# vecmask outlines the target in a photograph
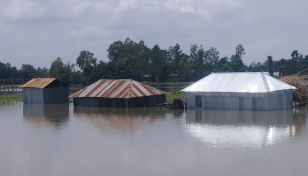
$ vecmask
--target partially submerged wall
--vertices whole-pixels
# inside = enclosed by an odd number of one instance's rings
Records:
[[[23,88],[23,101],[24,103],[35,104],[51,104],[64,103],[68,103],[69,101],[68,96],[69,92],[68,91],[68,87],[55,87],[51,88],[43,88],[45,89],[37,88]]]
[[[253,110],[257,111],[274,110],[293,109],[293,95],[292,90],[281,90],[265,93],[234,93],[224,92],[220,93],[216,92],[185,92],[186,102],[186,108],[195,109],[202,108],[202,109],[225,110]]]
[[[102,107],[120,107],[124,108],[141,107],[153,107],[159,104],[167,102],[164,94],[162,95],[148,96],[142,97],[138,97],[129,99],[117,98],[107,98],[89,97],[73,98],[74,102],[74,106],[83,106]]]
[[[23,90],[22,89],[23,99],[23,103],[36,104],[42,104],[44,103],[43,94],[43,89],[39,88],[22,88]]]

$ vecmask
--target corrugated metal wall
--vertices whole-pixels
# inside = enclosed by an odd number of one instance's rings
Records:
[[[89,97],[73,98],[74,100],[74,106],[84,106],[103,107],[120,107],[124,108],[143,107],[153,107],[159,104],[167,102],[164,93],[163,95],[147,96],[128,99],[116,98],[107,98]]]
[[[222,92],[224,93],[206,92],[207,93],[201,92],[186,92],[186,108],[197,109],[199,108],[196,105],[196,96],[201,96],[201,102],[202,109],[225,110],[252,110],[259,111],[274,110],[293,109],[293,95],[292,90],[282,90],[278,91],[264,93],[230,93]]]
[[[44,100],[44,104],[50,104],[65,103],[69,103],[69,97],[68,99],[69,93],[68,87],[54,87],[52,88],[44,88],[43,90]]]
[[[68,103],[69,101],[68,97],[69,93],[68,91],[68,87],[55,87],[51,88],[43,88],[45,89],[37,88],[23,88],[23,101],[24,103],[35,104],[51,104],[64,103]]]
[[[44,103],[43,94],[43,89],[39,88],[21,88],[23,89],[22,94],[23,92],[23,103],[36,104],[42,104]]]

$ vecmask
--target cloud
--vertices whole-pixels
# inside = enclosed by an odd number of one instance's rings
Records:
[[[4,4],[3,3],[4,7],[2,11],[2,14],[4,17],[16,20],[23,18],[33,18],[40,17],[44,15],[44,9],[38,6],[38,3],[33,1],[27,0],[12,0]]]
[[[137,7],[137,3],[136,0],[121,0],[115,9],[115,12],[119,12],[123,10],[130,9],[135,9]]]
[[[89,8],[92,7],[92,3],[88,1],[83,1],[85,2],[81,2],[72,6],[72,8],[70,9],[72,13],[72,14],[76,15],[80,15],[81,13],[85,11]]]
[[[2,50],[1,62],[9,62],[13,65],[19,67],[24,63],[28,63],[38,67],[49,66],[56,57],[61,57],[64,62],[75,59],[82,49],[90,50],[99,59],[106,60],[107,48],[113,41],[124,40],[127,36],[138,43],[142,39],[149,48],[157,44],[165,50],[178,43],[185,53],[189,53],[190,44],[202,44],[206,50],[215,46],[219,51],[221,57],[226,56],[230,57],[234,52],[237,44],[242,44],[247,52],[244,58],[245,64],[250,64],[252,60],[263,62],[269,54],[276,58],[288,57],[293,50],[297,49],[304,54],[308,53],[305,43],[307,24],[308,17],[303,14],[308,1],[297,2],[296,9],[289,13],[284,13],[294,6],[294,2],[285,0],[273,0],[269,2],[265,0],[254,1],[234,0],[43,0],[0,0],[0,46]],[[277,6],[278,2],[283,6]]]
[[[186,13],[194,13],[195,11],[195,9],[193,7],[193,2],[195,1],[191,0],[168,0],[165,4],[166,9],[174,11],[178,11]]]
[[[205,17],[208,19],[212,19],[217,13],[232,9],[239,7],[241,3],[240,2],[239,0],[167,0],[164,5],[167,10],[176,11],[186,13],[190,13]]]

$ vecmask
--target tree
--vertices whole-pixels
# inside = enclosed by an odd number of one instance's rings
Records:
[[[242,59],[242,56],[246,54],[245,53],[243,46],[240,44],[236,46],[236,51],[235,55],[232,55],[230,59],[231,60],[230,65],[233,71],[236,72],[240,72],[245,71],[245,66]]]
[[[80,54],[76,60],[76,63],[83,71],[84,76],[86,84],[88,84],[90,78],[93,73],[93,70],[95,66],[96,68],[96,63],[97,59],[93,56],[95,55],[89,51],[84,50],[80,52]]]
[[[36,70],[32,65],[28,64],[22,64],[22,66],[20,72],[20,77],[26,81],[30,81],[29,80],[36,77]]]
[[[48,76],[48,69],[45,67],[42,68],[42,69],[39,67],[38,66],[37,72],[37,76],[40,78],[47,78]]]
[[[58,58],[52,62],[50,69],[49,76],[52,77],[58,77],[58,78],[60,77],[62,72],[63,66],[64,65],[61,58],[60,57],[56,57]]]
[[[217,65],[219,60],[219,51],[215,48],[211,47],[210,49],[205,52],[205,61],[211,64],[207,64],[210,66],[211,65],[213,69],[214,70],[210,70],[216,72],[218,71]]]
[[[151,55],[150,62],[152,66],[153,70],[155,73],[156,82],[159,82],[159,75],[161,71],[163,63],[163,54],[164,54],[161,50],[159,46],[156,44],[152,49]]]
[[[172,65],[173,65],[172,72],[173,73],[177,73],[177,74],[179,73],[180,65],[181,61],[185,58],[185,53],[183,53],[182,49],[181,49],[179,44],[177,44],[173,47],[169,47],[169,51],[171,59]]]
[[[6,79],[10,78],[10,68],[11,70],[10,65],[9,63],[5,64],[1,62],[0,63],[0,79]]]
[[[274,73],[273,68],[273,61],[271,56],[268,56],[268,71],[271,76],[273,76],[273,71]]]

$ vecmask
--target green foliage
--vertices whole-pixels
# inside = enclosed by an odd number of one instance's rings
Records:
[[[59,57],[54,61],[52,62],[49,73],[50,77],[54,77],[58,78],[63,81],[69,84],[75,83],[76,84],[80,83],[80,81],[76,82],[73,82],[74,78],[72,78],[74,70],[75,64],[70,64],[70,62],[69,62],[66,64],[63,63],[61,58]],[[81,78],[80,76],[79,80]]]
[[[109,61],[98,61],[90,51],[82,50],[76,60],[76,64],[80,69],[75,70],[75,64],[68,63],[64,64],[59,56],[55,61],[53,61],[49,70],[45,67],[36,69],[31,64],[23,64],[19,71],[16,67],[12,67],[10,63],[4,63],[0,62],[0,79],[23,79],[26,81],[36,77],[56,77],[67,83],[77,85],[93,83],[99,79],[133,79],[137,81],[162,82],[194,82],[214,72],[242,72],[246,71],[253,72],[268,71],[272,76],[275,72],[279,72],[279,76],[289,75],[304,71],[308,73],[308,55],[305,57],[296,50],[291,53],[291,58],[274,61],[269,57],[264,63],[254,62],[246,66],[243,61],[245,53],[244,47],[240,44],[235,47],[235,53],[229,57],[224,57],[220,58],[218,49],[214,47],[205,50],[202,45],[193,44],[190,48],[190,52],[188,55],[184,53],[179,44],[170,47],[166,50],[161,48],[159,45],[155,45],[151,48],[147,47],[143,41],[135,42],[128,38],[124,41],[116,41],[109,45],[107,50]]]
[[[167,103],[169,103],[173,102],[174,99],[183,99],[185,95],[185,94],[184,92],[176,91],[169,91],[166,93],[166,97]]]
[[[89,51],[83,50],[80,54],[76,60],[76,64],[83,70],[83,75],[85,79],[85,82],[88,84],[91,77],[92,75],[93,77],[93,71],[97,64],[96,62],[97,60],[94,56],[94,54]]]
[[[32,65],[28,64],[23,64],[20,71],[20,76],[27,81],[35,77],[36,77],[36,70]]]
[[[273,65],[273,61],[271,56],[268,56],[268,71],[271,76],[273,76],[273,72],[274,70]]]
[[[17,101],[23,101],[22,96],[23,95],[17,94],[12,94],[8,95],[0,95],[0,104],[9,104],[10,102]]]

